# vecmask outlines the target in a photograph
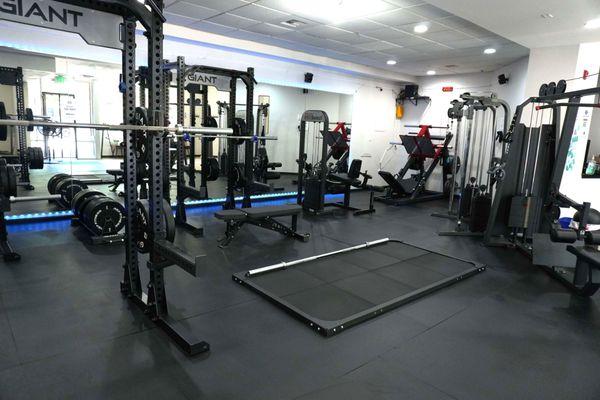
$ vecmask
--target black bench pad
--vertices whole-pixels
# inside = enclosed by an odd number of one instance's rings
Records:
[[[107,169],[106,172],[109,175],[115,176],[115,177],[124,175],[123,174],[123,171],[120,169]]]
[[[248,208],[225,210],[219,211],[214,214],[216,218],[223,220],[239,221],[248,219],[257,220],[269,217],[276,217],[296,215],[302,213],[302,207],[295,204],[288,204],[288,205],[260,207],[254,208]]]
[[[228,210],[223,210],[219,211],[214,214],[217,219],[226,220],[243,220],[247,219],[247,216],[245,212],[244,212],[240,209],[232,209]]]
[[[300,205],[292,204],[287,204],[289,205],[271,206],[252,208],[243,208],[242,210],[247,214],[249,219],[260,219],[268,217],[275,217],[296,215],[302,213],[302,208]]]

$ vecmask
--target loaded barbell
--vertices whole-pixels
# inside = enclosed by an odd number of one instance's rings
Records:
[[[258,136],[235,135],[234,129],[228,128],[200,127],[190,127],[178,125],[173,127],[146,125],[136,125],[124,124],[118,125],[95,123],[76,123],[62,122],[40,121],[14,120],[0,118],[0,137],[2,130],[6,131],[6,126],[38,126],[52,128],[74,128],[103,130],[126,131],[142,131],[160,133],[160,132],[167,133],[166,137],[181,137],[183,138],[197,136],[211,138],[229,139],[238,141],[242,140],[257,140]],[[259,140],[277,140],[277,136],[261,136]],[[240,128],[237,132],[244,131]]]

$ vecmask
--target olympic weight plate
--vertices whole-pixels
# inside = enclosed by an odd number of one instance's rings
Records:
[[[557,94],[561,94],[565,93],[567,88],[567,84],[566,80],[562,79],[558,81],[556,88],[556,92]]]
[[[539,96],[542,97],[546,96],[548,91],[548,84],[545,83],[541,85],[539,89]]]
[[[31,108],[26,108],[25,111],[25,119],[29,121],[33,121],[34,119],[33,112]],[[27,127],[27,131],[32,131],[34,130],[34,126],[31,125]]]
[[[210,116],[206,118],[206,119],[202,125],[204,127],[216,128],[218,127],[218,123],[216,119],[214,117]],[[213,137],[205,137],[206,141],[211,142],[215,140],[217,138]]]
[[[79,216],[79,211],[81,208],[81,204],[88,198],[92,196],[103,196],[104,194],[99,191],[91,189],[84,189],[75,194],[71,202],[71,208],[75,216]]]
[[[108,197],[97,197],[89,202],[82,214],[82,221],[87,228],[94,234],[100,236],[107,236],[116,235],[125,225],[125,208],[117,201]]]
[[[8,126],[0,126],[0,141],[6,141],[8,136]],[[5,104],[2,102],[0,102],[0,119],[7,119]]]
[[[88,188],[86,184],[80,180],[72,178],[64,178],[56,185],[55,190],[55,194],[60,194],[63,204],[67,207],[71,207],[71,203],[74,196],[79,192],[83,190]]]
[[[241,118],[236,118],[234,119],[233,130],[233,135],[236,136],[245,136],[247,133],[247,129],[246,122]],[[244,143],[244,139],[232,139],[236,145],[240,145]]]
[[[2,194],[8,197],[17,195],[17,181],[16,172],[13,167],[4,165],[0,165],[0,190]]]
[[[137,201],[136,210],[136,226],[135,237],[137,248],[140,253],[149,253],[151,241],[150,238],[150,233],[151,229],[149,225],[149,204],[148,200],[143,199]],[[175,222],[170,205],[167,200],[163,199],[162,205],[165,222],[166,240],[173,243],[175,236]]]
[[[43,169],[44,165],[44,159],[42,149],[38,147],[29,147],[27,148],[29,163],[29,167],[32,169]]]
[[[49,193],[52,194],[56,194],[56,186],[59,182],[62,179],[70,177],[70,174],[60,173],[51,177],[48,182],[47,187]]]
[[[92,201],[99,198],[103,198],[107,197],[105,194],[101,193],[100,194],[96,194],[87,196],[87,197],[79,202],[78,212],[78,216],[83,223],[84,216],[84,212],[88,204]]]
[[[548,84],[548,88],[547,93],[548,95],[552,95],[556,94],[556,90],[557,86],[556,82],[551,82]]]

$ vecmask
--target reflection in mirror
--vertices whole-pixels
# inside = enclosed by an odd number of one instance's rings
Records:
[[[253,193],[283,193],[296,191],[295,181],[298,167],[299,119],[303,112],[310,109],[323,110],[329,115],[331,122],[330,130],[341,130],[337,123],[342,121],[346,134],[350,133],[352,118],[353,96],[342,94],[260,83],[254,85],[252,110],[253,120],[250,132],[258,136],[276,136],[277,140],[255,140],[252,144]],[[78,190],[101,193],[122,202],[122,161],[124,154],[123,134],[119,131],[101,131],[79,128],[36,128],[26,132],[26,147],[36,148],[43,165],[41,169],[29,166],[29,179],[35,190],[27,190],[25,181],[19,183],[17,196],[45,196],[66,193],[72,198]],[[46,70],[24,69],[24,107],[31,109],[36,119],[60,122],[121,124],[123,119],[122,95],[119,91],[119,68],[112,65],[63,59],[56,59],[64,73]],[[245,149],[243,144],[238,146],[237,154],[228,154],[227,140],[219,139],[206,143],[208,151],[202,152],[202,139],[195,138],[185,143],[186,169],[193,160],[196,187],[200,187],[203,154],[210,158],[207,167],[214,170],[207,184],[207,199],[222,199],[226,194],[227,185],[226,166],[228,161],[244,166]],[[213,117],[218,127],[227,127],[230,113],[230,93],[207,86],[207,116]],[[65,201],[51,201],[41,200],[13,203],[11,214],[25,214],[70,211],[72,206]],[[185,91],[184,125],[201,125],[203,113],[202,94]],[[17,129],[11,127],[6,141],[0,142],[0,154],[14,164],[19,162],[19,134]],[[7,114],[17,114],[17,101],[15,87],[0,84],[0,101],[5,103]],[[235,118],[246,119],[246,87],[238,83],[236,93]],[[177,90],[174,79],[169,90],[169,124],[177,125]],[[317,158],[322,136],[320,132],[313,132],[307,147],[308,157]],[[173,170],[171,181],[171,197],[174,202],[177,195],[175,157],[177,140],[172,141]],[[138,81],[137,106],[142,106],[143,94]],[[192,141],[195,149],[191,156]],[[234,195],[242,195],[238,189]]]
[[[584,165],[582,173],[582,178],[600,178],[600,109],[595,109],[592,115],[588,139],[586,149]]]

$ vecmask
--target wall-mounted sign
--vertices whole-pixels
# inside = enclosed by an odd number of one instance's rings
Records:
[[[446,86],[442,88],[442,92],[453,92],[454,88],[451,86]]]
[[[120,40],[120,25],[123,21],[121,16],[51,0],[2,0],[0,4],[0,20],[5,20],[64,31],[78,33],[88,44],[118,49],[123,49]]]

